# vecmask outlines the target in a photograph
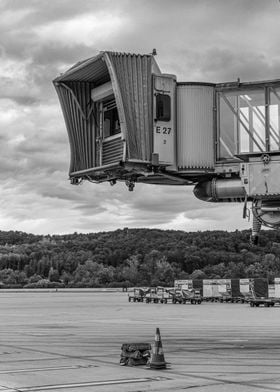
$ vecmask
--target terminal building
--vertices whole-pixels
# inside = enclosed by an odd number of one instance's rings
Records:
[[[178,82],[175,75],[162,73],[153,55],[140,55],[104,51],[96,56],[80,62],[55,79],[54,83],[61,105],[69,138],[71,154],[69,174],[72,184],[78,184],[83,180],[99,183],[107,181],[112,185],[121,180],[132,190],[137,182],[165,185],[194,185],[194,195],[199,199],[210,202],[244,202],[243,217],[248,214],[247,202],[252,202],[253,222],[253,240],[257,240],[261,224],[275,228],[280,226],[280,80],[250,82],[236,81],[225,83]]]

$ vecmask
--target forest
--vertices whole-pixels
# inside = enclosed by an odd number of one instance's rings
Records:
[[[274,277],[280,277],[280,231],[266,230],[261,232],[260,242],[258,246],[250,245],[250,231],[236,231],[232,232],[222,231],[189,232],[170,230],[148,229],[131,229],[125,228],[114,231],[82,234],[78,233],[63,235],[37,235],[16,231],[0,231],[0,288],[27,287],[122,287],[145,286],[173,286],[174,279],[204,279],[264,277],[273,283]]]

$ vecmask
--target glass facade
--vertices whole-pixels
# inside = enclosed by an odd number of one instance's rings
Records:
[[[269,88],[269,137],[270,151],[279,151],[280,149],[280,88],[276,88],[273,87]]]
[[[265,88],[253,89],[224,92],[218,92],[218,160],[227,161],[237,160],[237,155],[255,153],[261,153],[269,150],[269,145],[267,136],[267,125],[269,121],[266,109],[266,93]],[[276,120],[276,108],[270,108],[273,113],[274,122],[279,120],[279,114]],[[279,150],[279,142],[277,148]],[[273,135],[273,140],[276,138]]]

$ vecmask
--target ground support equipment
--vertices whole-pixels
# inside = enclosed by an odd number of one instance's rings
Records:
[[[151,349],[151,344],[149,343],[126,343],[122,345],[121,350],[121,354],[120,365],[125,366],[125,365],[130,366],[146,365],[151,355],[150,351]]]
[[[145,295],[148,290],[143,288],[134,288],[133,291],[133,293],[129,293],[128,296],[128,301],[131,302],[143,302],[144,300]]]
[[[224,297],[222,296],[219,300],[220,303],[245,303],[245,298],[243,297]]]
[[[266,307],[273,307],[275,305],[275,301],[273,299],[269,298],[253,298],[255,299],[251,299],[249,303],[251,307],[260,307],[258,306],[262,305]]]
[[[276,297],[270,298],[266,298],[263,297],[259,298],[255,298],[250,300],[250,302],[249,302],[251,307],[258,307],[261,305],[265,306],[266,307],[272,307],[276,305],[280,305],[280,298],[274,298]]]

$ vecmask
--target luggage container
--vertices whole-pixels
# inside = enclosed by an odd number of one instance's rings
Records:
[[[214,301],[213,293],[213,289],[212,280],[206,279],[204,279],[203,282],[203,300],[208,301]]]
[[[268,287],[268,297],[271,298],[275,298],[275,285],[273,284],[269,284]]]
[[[280,278],[276,278],[274,279],[275,291],[275,296],[276,298],[280,298]]]
[[[203,282],[203,300],[208,301],[215,302],[219,300],[221,296],[221,295],[219,292],[218,280],[216,279],[204,279]]]
[[[240,291],[241,293],[244,298],[245,302],[250,302],[248,301],[252,298],[252,294],[250,286],[250,282],[254,281],[253,280],[248,278],[243,278],[239,280],[240,287]]]
[[[174,283],[174,288],[190,290],[194,289],[193,288],[193,281],[191,280],[175,280]]]
[[[218,279],[217,281],[218,287],[218,291],[220,295],[219,302],[223,303],[224,302],[234,302],[233,300],[231,286],[231,280],[229,279]]]
[[[212,282],[212,295],[214,299],[214,301],[219,301],[221,297],[221,294],[219,290],[219,280],[215,279],[213,279]]]
[[[201,279],[194,279],[193,282],[193,289],[198,292],[199,292],[201,297],[203,297],[203,280]]]

